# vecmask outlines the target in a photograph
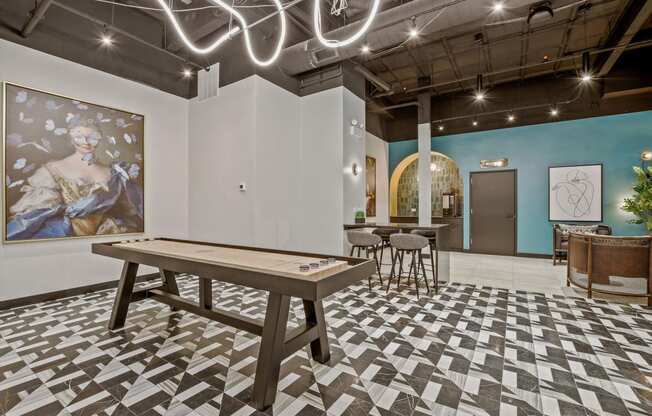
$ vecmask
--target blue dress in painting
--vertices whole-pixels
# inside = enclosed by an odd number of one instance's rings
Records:
[[[95,182],[86,178],[67,178],[57,167],[55,163],[48,163],[35,171],[21,190],[25,195],[9,209],[10,218],[7,227],[7,240],[22,240],[56,238],[130,233],[143,231],[143,193],[140,184],[131,177],[124,164],[115,164],[109,169],[108,180]]]

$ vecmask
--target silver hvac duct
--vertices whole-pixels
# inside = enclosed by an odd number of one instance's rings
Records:
[[[457,27],[467,29],[470,23],[495,22],[502,20],[514,21],[513,16],[527,18],[529,7],[541,0],[510,0],[507,15],[489,17],[493,0],[414,0],[381,12],[377,15],[369,32],[363,37],[370,46],[373,52],[395,46],[406,40],[412,17],[417,27],[422,27],[429,23],[420,34],[425,35],[441,32]],[[281,62],[283,70],[291,75],[295,75],[360,55],[362,40],[346,47],[334,49],[324,47],[315,37],[284,49]],[[346,39],[358,29],[362,22],[358,21],[324,34],[327,39]],[[556,9],[578,3],[578,0],[558,0],[555,4]]]

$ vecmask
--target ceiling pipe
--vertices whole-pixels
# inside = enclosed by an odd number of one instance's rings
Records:
[[[398,104],[383,107],[379,107],[372,110],[371,112],[381,112],[389,110],[415,106],[418,107],[419,103],[416,101],[412,101],[404,103]]]
[[[381,50],[405,43],[408,36],[408,26],[413,20],[416,27],[421,28],[419,35],[424,36],[432,35],[437,36],[441,33],[454,27],[463,27],[471,23],[487,19],[487,11],[490,6],[490,2],[486,2],[487,7],[477,6],[477,0],[414,0],[378,13],[369,32],[363,37],[373,50]],[[281,65],[284,71],[291,75],[295,75],[358,56],[360,43],[355,43],[346,47],[338,48],[335,52],[326,50],[315,37],[284,49]],[[343,39],[349,37],[358,30],[360,25],[365,21],[363,19],[331,31],[323,36],[329,39]],[[514,14],[521,8],[525,14],[530,6],[538,2],[535,0],[510,0],[510,9]],[[578,0],[559,0],[559,3],[567,4]],[[470,3],[474,3],[472,8]]]
[[[31,34],[45,14],[51,5],[53,4],[54,0],[42,0],[38,5],[30,18],[26,23],[24,27],[21,32],[21,35],[26,38]]]
[[[509,113],[521,111],[531,110],[539,108],[546,107],[572,104],[581,98],[582,91],[578,90],[572,97],[566,100],[562,101],[549,102],[538,104],[526,105],[497,110],[451,117],[441,119],[432,121],[432,123],[440,123],[471,118],[477,118],[499,114]]]
[[[354,70],[361,74],[369,81],[377,87],[386,92],[391,91],[392,89],[389,83],[383,80],[378,76],[366,68],[360,65],[355,65]]]

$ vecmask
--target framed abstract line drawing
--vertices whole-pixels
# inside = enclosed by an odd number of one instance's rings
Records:
[[[587,165],[549,167],[549,221],[590,222],[602,222],[602,184],[602,164],[590,164]]]
[[[3,140],[4,174],[3,178],[4,198],[3,204],[4,242],[16,242],[144,233],[144,116],[8,83],[3,84]]]

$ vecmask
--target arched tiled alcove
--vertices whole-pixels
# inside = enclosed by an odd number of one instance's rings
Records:
[[[418,153],[414,153],[403,159],[397,166],[392,174],[390,185],[390,215],[394,217],[416,217],[418,210],[418,185],[417,181],[418,163]],[[455,193],[457,200],[457,209],[455,215],[460,215],[463,211],[463,181],[457,164],[454,160],[439,152],[431,152],[432,194],[432,217],[442,216],[442,193],[449,192]]]

